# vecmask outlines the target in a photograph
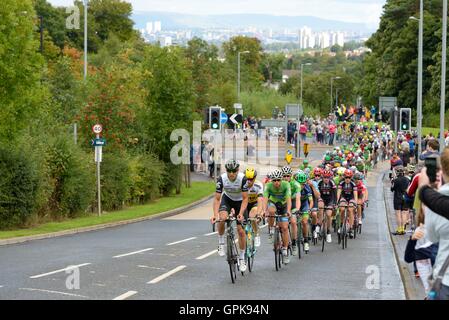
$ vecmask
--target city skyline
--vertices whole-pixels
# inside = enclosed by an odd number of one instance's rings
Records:
[[[377,28],[379,24],[383,8],[386,0],[320,0],[320,6],[316,6],[316,1],[313,2],[305,0],[280,0],[276,1],[268,0],[230,0],[225,3],[212,0],[192,0],[187,2],[180,0],[157,0],[153,1],[135,0],[125,0],[132,4],[134,13],[138,12],[147,11],[174,12],[188,14],[206,15],[227,14],[239,14],[243,13],[280,15],[293,16],[311,16],[325,19],[357,23],[362,23],[371,28]],[[73,0],[48,0],[51,4],[56,5],[69,6],[73,4]]]

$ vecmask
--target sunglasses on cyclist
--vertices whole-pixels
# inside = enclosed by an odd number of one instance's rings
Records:
[[[275,182],[279,182],[282,180],[280,179],[274,179],[271,181]]]
[[[291,178],[291,175],[285,175],[282,177],[287,178]]]
[[[227,170],[227,173],[236,173],[239,171],[237,170]]]
[[[255,178],[250,179],[248,178],[247,177],[247,181],[251,182],[255,180]]]

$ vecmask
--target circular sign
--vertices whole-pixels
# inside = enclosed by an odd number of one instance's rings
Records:
[[[102,126],[101,124],[97,124],[92,127],[94,133],[98,134],[102,132]]]

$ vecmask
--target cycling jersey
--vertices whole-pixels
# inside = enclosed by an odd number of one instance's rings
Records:
[[[325,183],[323,180],[318,183],[318,189],[322,199],[326,198],[328,199],[334,196],[336,189],[337,188],[333,180],[330,179],[328,183]]]
[[[232,181],[228,178],[228,174],[224,173],[217,179],[216,188],[216,192],[221,194],[222,193],[227,196],[230,200],[235,201],[243,201],[242,192],[248,192],[247,183],[247,179],[243,173],[239,173],[234,181]]]
[[[354,198],[354,191],[357,191],[357,188],[354,182],[352,181],[349,183],[344,182],[346,181],[341,181],[338,187],[339,190],[343,190],[341,192],[341,198],[346,200],[347,201],[353,200]]]
[[[280,188],[275,188],[274,183],[272,182],[268,183],[265,187],[264,193],[264,197],[268,199],[272,202],[275,203],[280,203],[284,204],[286,203],[288,198],[291,198],[291,190],[290,183],[286,181],[281,181],[281,183]]]
[[[295,198],[296,194],[301,191],[301,185],[296,181],[292,179],[290,182],[291,191],[291,195],[292,199]]]
[[[367,190],[367,189],[363,182],[361,181],[360,181],[356,184],[358,195],[358,199],[363,199],[364,195],[364,194]]]
[[[263,197],[263,186],[261,182],[257,181],[255,181],[252,187],[248,187],[250,186],[247,184],[248,192],[248,203],[250,204],[257,203],[258,199],[258,198]]]
[[[313,194],[311,189],[309,185],[307,184],[301,185],[302,189],[301,190],[301,205],[300,212],[308,212],[308,211],[310,208],[309,200],[312,199],[313,199]]]

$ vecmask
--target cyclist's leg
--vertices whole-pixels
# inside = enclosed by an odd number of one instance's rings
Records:
[[[348,213],[349,211],[349,224],[351,229],[352,229],[354,222],[354,213],[356,206],[357,208],[357,204],[354,199],[349,202]]]
[[[304,242],[307,243],[308,243],[308,226],[309,212],[308,207],[306,207],[301,209],[302,217],[301,224],[302,222],[302,227]]]
[[[362,210],[364,203],[363,197],[362,199],[358,199],[357,204],[357,217],[355,217],[359,220],[357,221],[360,221],[362,216]]]
[[[219,222],[217,228],[219,240],[219,244],[224,244],[225,223],[224,221],[228,219],[228,216],[231,210],[231,206],[228,198],[224,195],[221,200],[219,208],[219,220],[222,222]]]
[[[237,225],[238,239],[240,251],[240,258],[243,259],[246,248],[246,236],[244,228],[242,224],[243,222],[244,224],[248,217],[248,215],[247,211],[245,211],[244,216],[244,221],[241,222],[237,220]],[[242,202],[235,202],[233,206],[233,208],[235,211],[236,217],[240,211],[241,203]]]
[[[268,222],[270,233],[271,234],[275,233],[274,232],[275,220],[274,216],[276,213],[276,208],[274,204],[275,203],[269,202],[268,205],[268,216],[269,214]]]
[[[346,199],[341,199],[339,203],[340,215],[341,219],[340,220],[340,227],[342,226],[344,222],[344,218],[345,210],[348,205],[348,201],[347,203]]]
[[[249,213],[249,218],[255,218],[257,215],[258,209],[256,204],[254,207],[252,207]],[[258,235],[259,231],[259,227],[257,221],[251,221],[253,230],[255,235]]]
[[[322,226],[321,225],[323,220],[323,215],[325,208],[325,204],[323,200],[323,199],[320,198],[318,201],[318,225]]]

